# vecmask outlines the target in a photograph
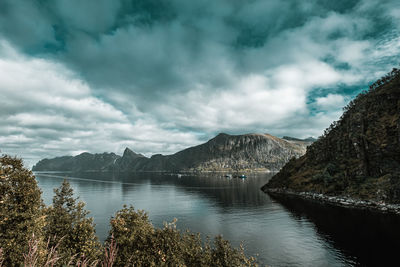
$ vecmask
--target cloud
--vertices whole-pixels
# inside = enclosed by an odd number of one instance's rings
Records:
[[[30,158],[52,155],[88,150],[94,152],[107,151],[120,151],[126,144],[141,153],[170,153],[206,140],[221,131],[230,133],[267,132],[276,135],[290,135],[300,137],[317,136],[334,120],[340,116],[342,106],[370,83],[397,65],[400,58],[399,33],[399,21],[400,7],[397,1],[360,0],[344,1],[261,1],[206,0],[191,2],[180,0],[91,0],[85,1],[69,0],[41,1],[3,0],[0,4],[0,36],[2,40],[0,53],[0,92],[8,98],[1,100],[0,131],[5,139],[0,144],[6,150],[25,155],[18,142],[25,145],[32,142]]]
[[[1,54],[8,54],[7,58],[0,59],[0,94],[4,97],[0,98],[1,113],[0,132],[0,147],[3,153],[10,153],[22,156],[30,166],[41,157],[52,157],[64,154],[73,154],[82,151],[100,152],[109,151],[121,152],[125,146],[132,146],[139,152],[149,155],[154,151],[167,152],[176,151],[194,143],[199,142],[194,134],[165,130],[159,127],[156,122],[139,118],[135,121],[131,121],[119,110],[113,106],[93,96],[91,88],[83,81],[78,79],[71,71],[56,63],[46,60],[33,58],[22,55],[10,47],[6,41],[0,41],[0,48]]]
[[[339,107],[344,107],[345,103],[345,100],[343,96],[342,95],[334,94],[329,94],[325,97],[320,97],[316,99],[316,104],[323,109],[336,109]]]

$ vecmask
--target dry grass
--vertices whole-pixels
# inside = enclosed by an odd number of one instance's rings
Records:
[[[56,250],[64,237],[60,239],[56,245],[49,247],[50,241],[50,237],[47,242],[46,251],[46,257],[45,261],[43,265],[40,264],[40,242],[38,238],[37,239],[33,233],[32,237],[28,243],[28,252],[24,256],[24,267],[34,267],[38,266],[49,267],[54,267],[61,258]],[[112,267],[115,261],[118,251],[117,244],[113,237],[107,247],[104,248],[104,258],[100,266],[103,267]],[[99,266],[100,260],[92,260],[87,258],[83,255],[77,260],[78,255],[73,255],[66,266],[86,267],[94,267]],[[3,263],[4,259],[3,249],[0,248],[0,267],[3,267]]]
[[[27,253],[23,255],[24,259],[24,267],[36,267],[39,260],[39,242],[40,242],[37,238],[36,239],[34,234],[32,234],[32,238],[29,240],[28,245],[28,253]]]
[[[117,245],[114,239],[114,237],[112,234],[111,240],[108,246],[108,247],[105,248],[104,253],[104,260],[102,264],[102,267],[112,267],[115,261],[118,250]]]
[[[32,267],[39,266],[38,261],[39,263],[40,255],[40,242],[38,238],[36,238],[34,234],[33,234],[31,239],[29,240],[28,245],[28,253],[24,254],[24,267]],[[57,249],[59,245],[63,238],[61,238],[59,242],[54,246],[49,247],[50,242],[50,238],[49,238],[46,245],[46,250],[45,250],[47,255],[45,259],[45,261],[42,266],[45,267],[54,267],[60,258],[58,254]],[[2,266],[1,263],[0,267]]]
[[[91,260],[86,258],[83,256],[76,262],[75,266],[78,267],[96,267],[100,261],[96,260],[91,261]],[[71,266],[73,265],[69,265],[67,266]]]
[[[3,250],[4,249],[0,248],[0,267],[2,267],[3,266],[4,258]]]
[[[51,242],[50,238],[48,239],[46,247],[47,252],[47,256],[46,261],[44,266],[47,267],[53,267],[60,258],[58,254],[57,249],[64,237],[62,237],[55,246],[53,246],[49,248],[50,240]],[[56,238],[55,236],[54,239]]]

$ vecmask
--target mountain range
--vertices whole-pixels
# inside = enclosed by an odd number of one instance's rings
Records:
[[[119,171],[126,172],[130,171],[181,172],[211,172],[224,171],[228,172],[273,171],[277,171],[290,159],[299,157],[305,153],[306,147],[313,142],[313,138],[301,139],[288,137],[280,138],[267,134],[256,134],[230,135],[221,133],[207,142],[200,145],[188,148],[171,155],[164,155],[158,154],[154,155],[149,158],[134,152],[127,147],[122,156],[117,155],[113,153],[91,154],[86,152],[76,156],[66,156],[41,160],[33,167],[32,171]]]

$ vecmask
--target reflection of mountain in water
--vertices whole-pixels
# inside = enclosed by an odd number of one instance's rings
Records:
[[[215,199],[218,204],[225,207],[235,206],[236,207],[255,207],[264,205],[269,198],[262,192],[259,189],[263,181],[267,181],[271,176],[270,174],[262,174],[258,175],[254,175],[250,176],[244,180],[237,178],[226,178],[222,175],[183,176],[182,178],[177,178],[175,175],[168,178],[162,177],[158,180],[151,180],[152,185],[161,184],[172,184],[178,188],[198,194],[206,197]]]
[[[364,266],[392,266],[397,260],[397,255],[400,243],[400,216],[386,214],[376,213],[366,210],[358,210],[327,205],[317,203],[307,200],[285,196],[270,196],[276,200],[292,213],[296,219],[303,217],[315,224],[318,234],[332,244],[350,258],[354,258],[357,265]]]
[[[93,189],[110,189],[116,186],[122,186],[122,195],[128,195],[132,193],[140,186],[147,184],[153,187],[162,186],[174,186],[177,188],[212,199],[222,207],[239,206],[248,207],[252,207],[264,205],[269,199],[268,196],[259,190],[260,186],[270,178],[273,174],[254,174],[245,179],[233,178],[227,178],[222,174],[218,174],[187,175],[179,177],[175,174],[147,173],[106,173],[102,172],[96,173],[82,172],[84,173],[65,173],[51,174],[51,176],[57,175],[78,182],[80,186],[89,187]]]

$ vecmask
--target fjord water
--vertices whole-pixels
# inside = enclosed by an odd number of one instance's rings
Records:
[[[77,195],[85,202],[95,221],[97,233],[101,240],[106,239],[110,217],[125,204],[147,211],[153,224],[158,227],[162,227],[164,221],[169,222],[176,218],[178,228],[199,232],[205,237],[221,234],[235,246],[243,242],[247,255],[257,255],[260,263],[274,266],[384,266],[395,260],[400,243],[399,216],[386,215],[378,213],[334,207],[291,198],[272,198],[261,191],[260,187],[270,179],[271,174],[251,175],[246,179],[226,178],[222,175],[185,176],[143,173],[127,174],[99,173],[35,173],[43,194],[43,200],[50,205],[54,188],[59,187],[64,178],[68,179]]]

